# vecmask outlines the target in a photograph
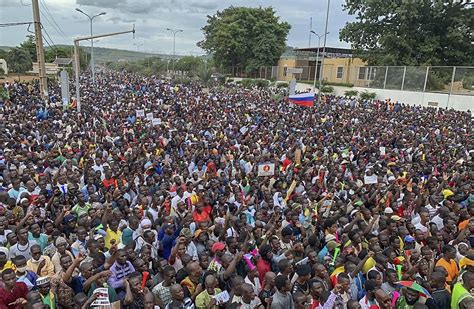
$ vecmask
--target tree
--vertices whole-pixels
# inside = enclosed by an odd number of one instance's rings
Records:
[[[286,38],[291,27],[287,22],[281,22],[272,7],[262,8],[234,7],[232,6],[220,12],[219,10],[214,16],[208,16],[207,25],[202,28],[205,37],[203,41],[199,42],[198,46],[212,54],[216,63],[223,66],[243,66],[248,73],[262,66],[274,65],[284,51],[286,46]]]
[[[20,80],[20,75],[32,69],[32,61],[31,57],[29,53],[23,49],[19,48],[13,48],[8,52],[7,57],[7,63],[9,67],[9,71],[13,73],[17,73]]]
[[[35,37],[34,35],[28,35],[26,40],[22,43],[20,44],[19,48],[27,52],[30,56],[32,62],[36,62],[37,60],[36,48]]]
[[[474,44],[470,44],[474,38],[472,27],[474,20],[474,10],[468,1],[444,1],[421,0],[413,1],[353,0],[345,2],[344,9],[348,11],[350,15],[356,15],[356,21],[348,23],[340,32],[340,39],[351,44],[356,56],[360,57],[371,65],[473,65]]]
[[[204,62],[200,57],[190,56],[184,56],[177,61],[176,66],[176,70],[192,73],[198,72],[200,68],[204,66]]]

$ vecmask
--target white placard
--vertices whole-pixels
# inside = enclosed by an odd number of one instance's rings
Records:
[[[248,130],[249,129],[245,126],[244,126],[242,127],[241,127],[239,131],[240,131],[241,134],[245,134]]]
[[[154,116],[153,118],[153,113],[151,112],[146,114],[146,118],[149,120],[153,120]]]
[[[94,290],[93,294],[97,295],[97,299],[90,305],[92,306],[109,306],[110,304],[108,292],[108,288],[98,288]]]
[[[230,300],[230,296],[228,292],[226,290],[212,297],[216,300],[217,305],[221,305],[226,303]]]
[[[144,117],[145,115],[145,111],[143,110],[136,110],[136,117]]]
[[[161,118],[153,118],[152,121],[152,125],[154,126],[161,125]]]
[[[273,176],[275,171],[275,164],[273,163],[264,163],[258,165],[258,176]]]
[[[364,183],[367,184],[376,184],[378,183],[378,179],[377,175],[374,174],[374,175],[369,176],[365,175],[364,178]]]
[[[386,148],[381,146],[380,148],[379,146],[379,149],[381,156],[385,156],[386,152]]]

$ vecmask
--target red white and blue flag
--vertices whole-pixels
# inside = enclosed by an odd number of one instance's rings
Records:
[[[314,102],[314,93],[302,93],[300,94],[291,95],[290,94],[289,99],[290,102],[301,106],[312,107]]]

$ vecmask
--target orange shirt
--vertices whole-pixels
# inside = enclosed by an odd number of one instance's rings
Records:
[[[444,268],[445,268],[448,273],[448,275],[446,279],[447,283],[450,283],[459,273],[459,269],[455,261],[456,260],[450,260],[450,262],[447,261],[443,258],[441,258],[436,264],[436,266],[440,266]]]

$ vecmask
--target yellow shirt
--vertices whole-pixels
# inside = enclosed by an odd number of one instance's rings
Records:
[[[118,232],[115,232],[109,228],[108,227],[106,231],[105,244],[106,248],[110,249],[111,245],[112,247],[111,241],[114,240],[115,240],[115,244],[117,244],[117,245],[121,242],[121,238],[122,232],[119,230],[116,231]]]
[[[42,256],[41,258],[45,260],[45,266],[41,269],[41,273],[37,276],[44,277],[53,277],[55,273],[54,270],[55,268],[53,263],[49,257],[50,256]],[[31,259],[27,261],[27,268],[35,273],[37,273],[38,268],[39,264],[34,262]]]

